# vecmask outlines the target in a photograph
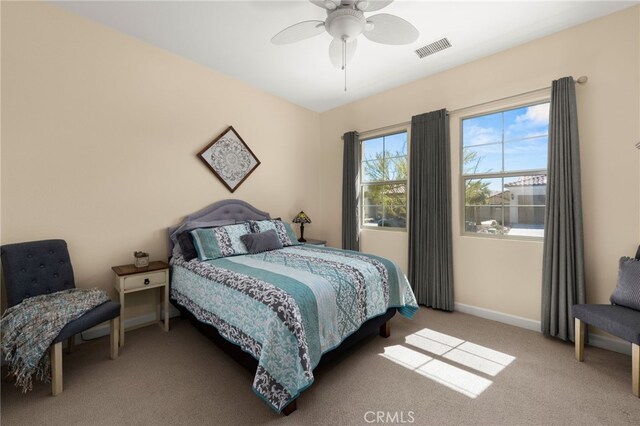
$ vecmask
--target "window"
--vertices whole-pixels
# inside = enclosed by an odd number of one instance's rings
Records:
[[[361,148],[361,182],[362,208],[361,225],[366,228],[384,227],[406,229],[407,207],[407,131],[363,140]]]
[[[548,131],[549,123],[549,103],[547,102],[462,119],[462,152],[461,165],[464,200],[464,233],[490,234],[498,236],[543,237],[545,204],[546,200]]]

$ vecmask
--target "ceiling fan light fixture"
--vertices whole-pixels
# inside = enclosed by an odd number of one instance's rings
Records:
[[[337,39],[345,39],[347,40],[355,38],[363,32],[366,22],[364,15],[361,11],[352,9],[346,9],[338,9],[330,13],[325,22],[325,27],[328,33],[333,37]]]
[[[273,44],[288,44],[318,35],[324,30],[334,38],[329,47],[329,56],[332,64],[344,71],[345,83],[343,90],[347,91],[347,65],[354,56],[357,44],[357,39],[362,33],[368,39],[377,43],[392,45],[412,44],[419,37],[419,32],[413,25],[401,18],[394,15],[382,13],[365,18],[364,13],[379,10],[391,4],[394,0],[308,0],[313,4],[324,9],[328,15],[325,21],[303,21],[286,28],[274,36],[271,40]]]

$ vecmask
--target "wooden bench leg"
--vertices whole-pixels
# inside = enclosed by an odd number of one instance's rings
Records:
[[[110,320],[110,358],[115,360],[118,356],[119,345],[120,329],[120,317],[117,317]]]
[[[575,318],[575,358],[580,362],[584,361],[584,344],[586,328],[586,324],[578,318]]]
[[[384,338],[388,338],[390,335],[390,322],[388,321],[386,322],[380,326],[379,332],[380,336]]]
[[[51,359],[52,395],[55,396],[63,392],[63,387],[62,362],[62,342],[59,342],[51,346],[51,353],[50,351]]]
[[[640,346],[636,344],[632,344],[632,392],[636,397],[640,397]]]

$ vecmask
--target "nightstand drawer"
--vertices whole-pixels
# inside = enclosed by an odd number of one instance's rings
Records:
[[[152,285],[163,284],[166,280],[166,275],[164,271],[159,272],[153,272],[146,274],[140,274],[129,276],[124,277],[124,284],[123,286],[125,291],[140,288],[146,287]]]

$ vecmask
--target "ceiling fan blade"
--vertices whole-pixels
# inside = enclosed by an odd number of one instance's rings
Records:
[[[334,66],[338,68],[342,68],[342,53],[343,44],[342,40],[334,38],[329,46],[329,54],[331,62]],[[357,45],[357,39],[353,39],[347,42],[346,47],[346,64],[349,64],[354,57]]]
[[[309,0],[311,3],[324,9],[329,10],[333,10],[337,8],[340,4],[340,0]]]
[[[293,25],[281,31],[271,39],[272,44],[280,45],[292,43],[318,35],[325,31],[324,25],[324,21],[314,20],[309,21],[304,21]]]
[[[394,0],[361,0],[356,3],[356,8],[364,12],[370,12],[379,10],[389,5]]]
[[[417,40],[419,33],[417,29],[411,24],[405,20],[394,15],[386,14],[377,14],[367,18],[367,23],[373,24],[372,30],[365,30],[363,34],[370,40],[381,44],[398,45],[409,44]]]

